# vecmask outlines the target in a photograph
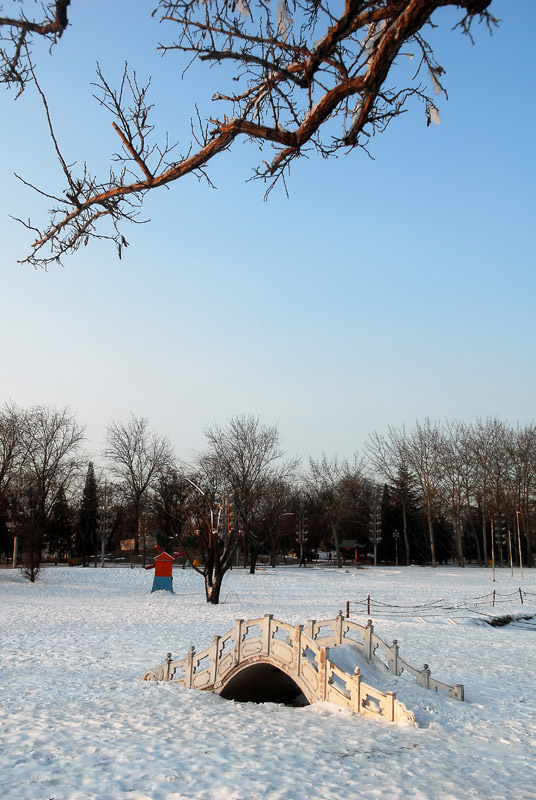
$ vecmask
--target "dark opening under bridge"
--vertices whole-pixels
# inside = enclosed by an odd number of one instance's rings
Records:
[[[342,645],[350,645],[358,663],[359,659],[376,664],[381,669],[396,675],[406,671],[415,676],[416,683],[425,689],[440,691],[457,700],[464,700],[464,687],[460,683],[452,686],[432,678],[427,664],[420,670],[409,665],[400,657],[397,639],[389,646],[375,634],[371,619],[365,627],[345,618],[340,611],[335,619],[321,621],[309,620],[307,624],[294,626],[276,619],[271,615],[246,621],[237,619],[234,627],[223,636],[215,636],[211,646],[197,654],[192,646],[185,658],[173,660],[170,652],[164,663],[147,671],[143,680],[173,681],[189,688],[212,691],[228,699],[258,702],[283,702],[305,705],[324,701],[333,702],[367,716],[379,716],[394,722],[404,720],[415,724],[414,714],[398,701],[394,692],[383,692],[365,683],[357,666],[349,672],[336,664],[336,649]]]

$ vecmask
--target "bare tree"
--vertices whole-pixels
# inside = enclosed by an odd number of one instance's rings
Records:
[[[0,54],[3,79],[21,87],[33,77],[43,101],[55,150],[65,179],[64,193],[38,190],[53,202],[49,224],[42,228],[23,221],[35,236],[27,262],[44,265],[78,249],[92,237],[113,239],[120,254],[127,242],[118,226],[122,221],[135,221],[146,193],[191,173],[206,177],[206,167],[215,156],[227,150],[239,136],[273,148],[272,156],[264,153],[254,175],[268,183],[268,190],[287,173],[293,161],[314,148],[325,157],[358,147],[365,148],[373,135],[383,132],[392,120],[405,111],[410,98],[422,103],[427,124],[441,122],[436,98],[445,92],[442,82],[445,70],[437,61],[424,33],[436,10],[449,6],[461,12],[457,27],[469,35],[474,18],[491,26],[497,23],[488,10],[492,0],[354,0],[318,2],[314,0],[280,0],[275,9],[263,0],[159,0],[154,12],[176,37],[159,49],[184,56],[186,66],[195,59],[209,66],[225,66],[224,75],[232,80],[228,88],[213,92],[212,99],[225,107],[220,114],[203,119],[196,108],[192,125],[193,139],[177,157],[167,137],[154,138],[148,84],[139,84],[135,73],[125,72],[121,86],[113,88],[102,74],[98,73],[98,100],[109,112],[122,149],[113,157],[117,165],[104,179],[95,178],[86,165],[77,174],[63,155],[49,113],[47,101],[38,84],[29,51],[32,37],[42,35],[54,41],[66,30],[68,1],[45,3],[45,21],[31,23],[22,12],[18,18],[0,18],[5,48]],[[397,62],[408,55],[417,55],[413,78],[397,86]],[[112,221],[113,231],[106,235],[100,226],[104,220]]]
[[[490,418],[484,421],[479,419],[469,428],[468,445],[470,456],[473,460],[475,468],[475,499],[480,510],[481,522],[481,533],[482,549],[484,566],[488,566],[489,556],[488,527],[495,511],[496,494],[493,490],[494,451],[497,447],[498,441],[503,435],[503,424],[497,419]]]
[[[13,403],[5,403],[0,409],[0,516],[5,509],[9,488],[22,467],[23,444],[22,435],[24,424],[24,413]]]
[[[454,530],[456,557],[460,567],[465,567],[465,561],[463,547],[463,530],[465,512],[469,517],[470,509],[467,504],[468,492],[468,487],[472,485],[474,473],[469,456],[467,446],[467,426],[459,421],[448,422],[441,443],[441,452],[442,474],[445,491],[450,507]]]
[[[17,519],[19,511],[20,489],[22,478],[22,432],[24,421],[24,413],[13,403],[7,402],[0,409],[0,552],[7,553],[8,547],[12,545],[11,536],[17,536]]]
[[[35,580],[35,571],[39,564],[42,543],[49,515],[56,501],[70,486],[79,473],[81,462],[78,452],[84,437],[84,427],[80,426],[67,409],[57,410],[37,405],[25,413],[22,434],[23,453],[21,462],[24,481],[23,494],[24,508],[23,541],[30,580]]]
[[[303,479],[305,485],[322,508],[331,535],[333,539],[338,567],[342,568],[342,556],[340,548],[340,538],[344,524],[350,520],[355,521],[355,496],[361,486],[366,482],[363,477],[363,464],[355,455],[352,463],[345,459],[339,461],[338,456],[328,459],[325,454],[318,460],[309,458],[309,470]]]
[[[536,425],[532,423],[521,428],[517,428],[513,433],[511,446],[515,471],[515,481],[518,499],[517,504],[522,521],[524,530],[527,554],[527,563],[529,567],[533,567],[533,548],[531,534],[531,510],[533,510],[536,496]]]
[[[109,469],[122,488],[125,499],[132,504],[134,515],[134,554],[139,555],[139,540],[142,518],[142,513],[149,492],[160,474],[171,466],[173,459],[171,447],[166,437],[160,436],[149,430],[148,419],[131,416],[127,422],[113,422],[107,427],[106,434],[107,446],[104,453],[109,463]],[[144,538],[144,561],[145,559],[145,536]]]
[[[415,478],[408,469],[405,439],[405,432],[389,427],[386,435],[382,435],[375,432],[370,435],[366,445],[366,449],[374,471],[390,484],[393,494],[400,506],[402,513],[402,523],[405,552],[405,562],[408,566],[411,562],[411,554],[408,527],[408,510],[414,495]]]
[[[152,521],[155,528],[158,544],[167,549],[178,545],[183,537],[187,522],[185,510],[188,506],[192,490],[191,482],[183,473],[173,466],[158,475],[151,497],[150,512]]]
[[[415,477],[423,500],[427,525],[430,560],[433,567],[437,566],[434,527],[434,518],[440,499],[440,491],[442,476],[441,454],[442,450],[442,432],[439,423],[433,423],[427,418],[422,424],[417,422],[411,434],[405,436],[405,454],[408,467]]]
[[[237,513],[233,508],[228,494],[214,492],[213,487],[207,487],[205,491],[193,479],[188,479],[194,491],[191,495],[189,504],[183,509],[202,562],[197,566],[194,559],[190,558],[193,568],[204,577],[205,592],[207,603],[219,604],[222,584],[224,576],[232,567],[233,559],[240,541],[241,535],[238,524]],[[188,550],[187,537],[183,535],[183,546]]]
[[[264,540],[261,521],[266,511],[262,508],[263,497],[276,482],[284,480],[293,474],[297,465],[296,460],[285,461],[277,426],[268,426],[261,423],[258,417],[250,414],[235,415],[225,427],[215,425],[208,427],[204,430],[209,447],[201,460],[205,471],[220,476],[224,488],[230,492],[240,518],[240,524],[249,550],[250,562],[250,571],[254,573],[259,549]]]
[[[291,510],[295,496],[292,485],[288,480],[277,479],[270,482],[264,489],[257,530],[261,533],[263,543],[270,551],[270,563],[272,568],[276,567],[278,553],[281,549],[282,541],[292,539],[292,543],[295,544],[296,527],[298,519],[297,513]]]

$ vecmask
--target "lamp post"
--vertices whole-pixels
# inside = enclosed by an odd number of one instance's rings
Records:
[[[400,535],[400,534],[397,528],[393,532],[393,537],[395,541],[395,565],[398,566],[398,542]]]

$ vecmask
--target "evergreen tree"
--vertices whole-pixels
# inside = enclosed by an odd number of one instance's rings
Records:
[[[66,497],[64,488],[60,487],[57,498],[53,506],[47,532],[47,541],[50,552],[54,552],[55,557],[55,561],[63,561],[65,554],[69,554],[71,549],[72,537],[71,512]]]
[[[90,554],[96,551],[97,544],[98,512],[98,497],[97,486],[93,463],[89,461],[79,514],[79,535],[77,538],[77,553],[82,559],[84,566],[88,563]]]

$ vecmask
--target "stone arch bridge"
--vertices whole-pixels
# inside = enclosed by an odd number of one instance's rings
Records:
[[[461,684],[452,686],[432,678],[427,664],[419,670],[406,663],[400,656],[397,639],[389,646],[375,634],[371,619],[365,627],[345,618],[340,611],[335,619],[321,621],[309,620],[306,625],[290,625],[268,614],[261,618],[247,620],[237,619],[234,627],[223,636],[215,636],[211,646],[197,654],[192,646],[185,658],[173,661],[170,652],[163,664],[146,671],[143,680],[173,681],[189,688],[211,691],[229,699],[259,702],[283,702],[305,705],[324,700],[348,707],[356,713],[384,718],[393,722],[404,720],[415,724],[414,714],[398,701],[394,692],[383,692],[363,682],[358,666],[349,671],[335,664],[336,647],[350,644],[358,664],[360,658],[378,665],[379,669],[399,676],[404,670],[414,675],[417,684],[425,689],[443,692],[454,699],[463,700],[464,690]]]

